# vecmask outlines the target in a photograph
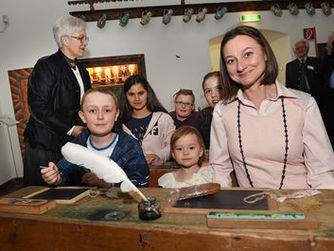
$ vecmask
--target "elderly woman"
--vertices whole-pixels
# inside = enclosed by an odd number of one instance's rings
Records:
[[[45,185],[40,174],[40,166],[46,166],[50,161],[57,162],[61,157],[60,148],[68,141],[82,132],[86,128],[81,125],[78,115],[80,107],[80,100],[85,91],[91,87],[89,75],[85,68],[76,62],[77,58],[83,56],[88,42],[88,38],[85,31],[86,25],[84,21],[75,17],[69,16],[65,16],[58,19],[53,28],[54,37],[59,48],[56,53],[42,58],[38,60],[29,78],[28,87],[28,103],[30,111],[30,118],[24,133],[25,139],[24,174],[24,185]]]
[[[276,189],[334,188],[334,155],[315,99],[307,93],[287,88],[275,80],[278,74],[278,65],[272,50],[266,39],[257,29],[247,26],[240,26],[226,33],[221,43],[222,101],[215,107],[213,116],[210,147],[210,163],[214,170],[214,182],[220,183],[222,187],[231,186],[230,173],[234,170],[240,187],[258,187]]]

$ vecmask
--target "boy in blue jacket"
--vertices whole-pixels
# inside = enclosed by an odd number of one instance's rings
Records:
[[[122,130],[114,126],[119,114],[119,103],[112,91],[106,88],[94,88],[87,91],[84,95],[82,99],[81,109],[79,113],[80,118],[87,124],[88,129],[84,131],[76,138],[72,142],[86,147],[94,151],[115,161],[125,172],[130,180],[138,187],[145,187],[148,185],[149,169],[141,147],[137,141]],[[42,177],[47,184],[54,185],[60,185],[81,186],[86,185],[107,188],[119,184],[110,184],[99,178],[94,173],[83,167],[71,163],[63,158],[56,165],[51,161],[47,168],[41,169]]]

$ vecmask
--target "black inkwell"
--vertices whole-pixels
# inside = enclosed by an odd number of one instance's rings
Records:
[[[138,204],[138,208],[139,218],[143,220],[154,220],[162,216],[159,210],[160,206],[160,203],[154,198],[148,198],[147,200],[143,200]]]

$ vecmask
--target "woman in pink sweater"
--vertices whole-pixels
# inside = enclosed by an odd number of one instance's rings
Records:
[[[259,187],[277,189],[334,188],[334,154],[323,123],[318,106],[313,97],[306,93],[287,88],[275,80],[278,74],[278,65],[272,50],[266,39],[257,29],[246,26],[240,26],[226,33],[223,39],[221,47],[222,101],[215,107],[213,117],[210,144],[210,163],[214,170],[214,182],[220,183],[222,187],[231,186],[230,173],[235,170],[238,183],[241,187]]]

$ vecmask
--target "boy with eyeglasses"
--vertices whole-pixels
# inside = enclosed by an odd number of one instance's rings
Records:
[[[171,112],[170,111],[170,116],[173,118],[176,129],[182,126],[195,126],[198,116],[199,112],[195,111],[195,97],[192,91],[193,90],[185,89],[180,89],[174,96],[174,101],[175,111]]]

